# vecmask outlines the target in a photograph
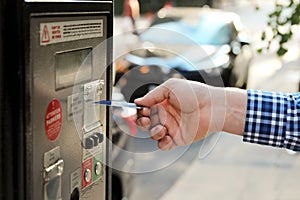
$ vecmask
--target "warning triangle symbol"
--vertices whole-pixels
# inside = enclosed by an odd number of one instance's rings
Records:
[[[44,25],[42,33],[42,41],[40,42],[45,43],[51,42],[50,41],[50,36],[47,25]]]

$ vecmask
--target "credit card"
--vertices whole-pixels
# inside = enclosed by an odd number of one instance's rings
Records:
[[[115,101],[105,100],[101,100],[93,103],[103,105],[109,106],[120,107],[124,107],[131,108],[140,109],[144,108],[143,106],[139,106],[134,103],[125,102]]]

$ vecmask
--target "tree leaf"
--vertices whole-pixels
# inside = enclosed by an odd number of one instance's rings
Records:
[[[278,50],[277,53],[277,55],[282,56],[286,54],[288,50],[285,48],[281,46]]]
[[[263,52],[263,48],[261,48],[257,49],[258,54],[259,53],[262,53]]]
[[[266,38],[266,33],[267,32],[263,31],[261,36],[261,40],[264,41]]]
[[[291,39],[292,35],[291,33],[289,33],[281,35],[280,45],[281,44],[286,43],[287,42]]]

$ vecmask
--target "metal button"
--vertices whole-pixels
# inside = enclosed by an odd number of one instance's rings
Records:
[[[95,166],[95,173],[97,176],[101,174],[102,170],[102,164],[99,162],[97,162]]]
[[[86,169],[84,174],[84,178],[86,182],[90,182],[92,177],[92,174],[90,169]]]

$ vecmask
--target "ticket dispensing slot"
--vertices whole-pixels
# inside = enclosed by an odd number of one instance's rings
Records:
[[[64,167],[64,162],[60,157],[60,148],[58,147],[50,151],[45,153],[44,156],[44,169],[43,173],[44,185],[44,200],[50,200],[57,199],[57,200],[61,199],[61,192],[62,184],[61,177],[63,173]]]

